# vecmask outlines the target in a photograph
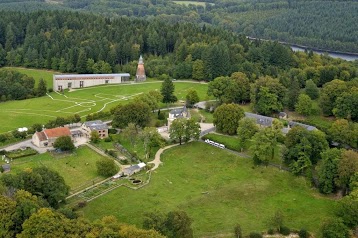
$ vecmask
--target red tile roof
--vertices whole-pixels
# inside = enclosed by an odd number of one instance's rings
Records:
[[[45,135],[46,133],[47,138],[56,138],[62,136],[71,136],[71,132],[70,132],[69,128],[65,127],[60,127],[58,128],[48,129],[44,130]]]
[[[36,132],[36,134],[39,139],[39,141],[43,141],[47,140],[47,138],[44,132]]]

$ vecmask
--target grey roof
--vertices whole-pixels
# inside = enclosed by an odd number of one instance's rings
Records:
[[[121,73],[117,74],[70,74],[58,75],[54,75],[54,77],[59,79],[62,78],[67,78],[69,77],[74,78],[91,77],[101,77],[99,76],[106,77],[114,77],[118,76],[123,77],[128,77],[131,75],[128,73]]]
[[[131,175],[137,171],[140,170],[140,166],[137,164],[138,165],[133,165],[129,167],[124,169],[124,173],[130,175]]]
[[[272,122],[274,118],[270,117],[264,116],[257,114],[246,112],[245,111],[245,115],[247,118],[251,118],[256,119],[256,123],[260,125],[267,126],[271,126],[272,124]]]
[[[84,125],[92,130],[103,130],[108,129],[108,125],[104,123],[100,120],[97,120],[93,121],[88,121],[84,122]]]
[[[175,119],[176,118],[180,118],[184,117],[183,113],[186,112],[187,112],[187,110],[186,106],[185,106],[181,108],[177,108],[170,111],[170,114],[174,114]]]
[[[309,131],[317,130],[317,128],[313,126],[297,122],[291,121],[290,120],[289,125],[290,127],[299,126],[300,126],[308,130]]]
[[[10,164],[3,164],[2,167],[4,170],[5,171],[6,171],[10,170],[10,166],[11,168]]]

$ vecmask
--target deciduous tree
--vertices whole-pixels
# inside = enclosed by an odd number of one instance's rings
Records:
[[[199,102],[199,97],[196,90],[194,89],[189,89],[187,94],[186,97],[186,103],[187,107],[192,107],[195,103]]]
[[[239,105],[235,104],[224,104],[218,107],[217,107],[213,115],[214,119],[214,126],[215,124],[217,130],[224,133],[231,135],[236,134],[240,119],[244,117],[244,112],[242,108]]]
[[[150,119],[151,110],[147,103],[141,102],[133,102],[125,105],[120,105],[111,111],[114,115],[113,121],[112,122],[112,126],[115,127],[123,128],[127,127],[129,123],[133,123],[141,127],[144,127],[149,123]]]
[[[328,149],[321,153],[322,160],[319,165],[318,168],[319,186],[320,192],[328,194],[334,192],[336,188],[336,186],[335,182],[338,176],[338,165],[341,155],[341,151],[335,148],[333,149]]]
[[[312,111],[313,103],[310,97],[305,94],[300,94],[298,98],[297,105],[296,103],[295,108],[296,112],[297,112],[302,115],[308,116],[312,114]]]
[[[53,145],[54,148],[59,149],[63,151],[72,151],[76,148],[75,147],[72,140],[70,136],[61,136],[56,139]]]
[[[187,142],[191,139],[193,139],[198,140],[200,135],[200,125],[193,119],[191,119],[179,118],[174,120],[170,126],[169,130],[170,138],[173,140],[179,140],[180,146],[182,142],[183,141]]]
[[[107,177],[109,177],[115,175],[119,170],[118,166],[115,163],[113,159],[107,158],[102,158],[102,159],[96,162],[97,172],[100,176]]]
[[[240,119],[238,128],[237,129],[237,133],[242,150],[243,149],[246,141],[251,139],[259,130],[259,128],[255,120],[256,119],[249,118],[243,117],[245,118]]]

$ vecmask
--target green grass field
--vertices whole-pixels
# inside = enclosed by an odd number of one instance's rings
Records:
[[[83,117],[91,113],[102,111],[107,111],[120,103],[125,103],[131,100],[137,95],[154,90],[159,90],[161,86],[161,82],[150,82],[139,84],[129,84],[107,85],[80,89],[69,92],[66,91],[63,95],[55,92],[43,97],[17,101],[13,101],[5,102],[0,104],[0,111],[2,112],[0,133],[10,131],[20,127],[28,127],[36,123],[44,123],[59,116],[69,116],[77,113]],[[192,88],[196,89],[201,99],[206,98],[207,84],[192,82],[185,82],[175,81],[175,93],[179,100],[184,100],[188,90]],[[28,72],[42,74],[48,73],[47,71],[39,70],[34,70],[22,69]],[[20,71],[21,69],[15,68]]]
[[[58,172],[62,176],[64,177],[66,184],[70,186],[72,190],[76,190],[83,187],[92,185],[93,181],[99,181],[105,178],[97,176],[96,161],[100,160],[103,156],[96,153],[86,146],[77,149],[74,154],[66,155],[54,156],[49,153],[35,155],[14,160],[11,164],[11,173],[16,173],[26,168],[33,168],[41,166],[45,166]]]
[[[173,1],[174,3],[187,6],[192,5],[205,7],[207,2],[193,1]],[[213,3],[209,3],[209,4],[214,5]]]
[[[29,76],[34,78],[35,80],[36,86],[38,82],[39,82],[41,78],[45,80],[48,88],[53,88],[53,75],[56,74],[61,74],[60,72],[49,70],[30,69],[28,68],[10,67],[5,67],[1,69],[5,69],[10,70],[21,72],[19,73],[25,74]]]
[[[335,205],[334,201],[321,195],[310,187],[308,182],[303,177],[296,177],[289,173],[270,167],[253,167],[251,159],[244,159],[223,150],[198,142],[176,147],[164,152],[162,156],[163,164],[153,173],[151,182],[148,186],[136,191],[121,187],[89,203],[83,210],[85,217],[93,220],[106,215],[114,215],[124,222],[141,226],[144,212],[157,210],[166,212],[177,209],[184,209],[193,220],[194,237],[233,237],[233,229],[236,224],[240,224],[245,234],[254,231],[263,231],[269,228],[268,221],[273,215],[277,209],[281,209],[285,216],[285,225],[291,228],[299,229],[303,227],[316,234],[323,219],[332,215],[332,210]]]

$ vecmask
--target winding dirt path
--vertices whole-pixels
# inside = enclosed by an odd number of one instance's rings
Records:
[[[155,165],[154,166],[151,170],[152,171],[156,170],[162,162],[161,163],[160,157],[163,152],[168,149],[179,145],[179,143],[177,144],[175,144],[167,146],[163,148],[161,148],[156,152],[154,160],[153,160],[147,163],[151,163]]]

